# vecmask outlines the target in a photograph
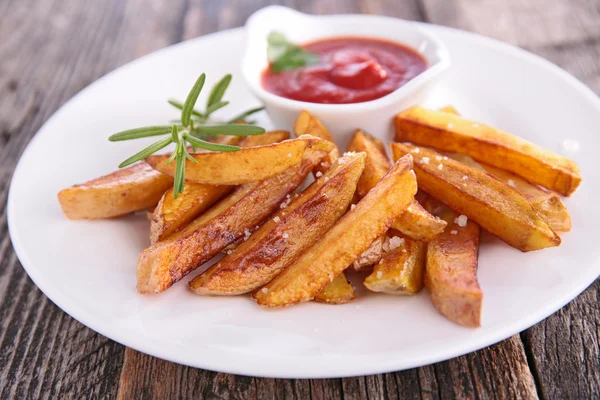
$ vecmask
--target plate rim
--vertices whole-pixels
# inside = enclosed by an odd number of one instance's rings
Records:
[[[263,363],[229,362],[217,361],[210,357],[192,361],[154,344],[155,340],[150,338],[136,341],[132,338],[136,332],[125,328],[112,331],[108,326],[51,286],[46,284],[29,258],[22,243],[22,238],[16,235],[14,187],[22,170],[23,160],[39,137],[39,133],[59,115],[73,102],[112,75],[127,68],[133,68],[143,60],[159,56],[169,49],[223,36],[244,34],[244,27],[239,27],[208,34],[159,49],[116,68],[92,82],[63,104],[54,113],[33,136],[20,156],[12,175],[7,202],[7,221],[10,238],[19,261],[30,278],[46,297],[71,317],[98,333],[120,344],[149,355],[180,364],[208,370],[247,376],[300,379],[313,378],[336,378],[369,375],[420,367],[429,364],[443,361],[475,351],[502,341],[534,325],[562,308],[593,283],[600,272],[600,264],[595,268],[590,267],[587,274],[581,276],[580,283],[561,295],[557,299],[518,321],[479,339],[475,345],[466,341],[449,347],[447,351],[407,359],[380,361],[375,365],[371,364],[353,368],[345,367],[321,368],[311,371],[290,370],[282,371],[278,363],[270,364],[265,358]],[[523,59],[551,72],[559,79],[563,80],[580,94],[600,112],[600,98],[588,87],[568,72],[549,61],[528,51],[501,41],[480,34],[438,25],[413,21],[426,29],[437,31],[448,31],[471,40],[475,40],[485,45]],[[245,354],[235,353],[236,357],[254,358]],[[252,365],[253,370],[249,371],[248,365]]]

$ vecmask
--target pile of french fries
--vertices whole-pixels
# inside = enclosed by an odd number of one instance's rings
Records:
[[[186,164],[186,188],[176,199],[173,195],[173,165],[164,163],[170,155],[154,155],[137,164],[83,184],[62,190],[58,196],[64,214],[71,219],[111,218],[139,211],[149,212],[151,245],[141,253],[137,265],[137,290],[143,294],[163,292],[194,270],[202,271],[189,282],[190,289],[199,295],[251,295],[262,307],[282,307],[311,300],[332,304],[345,304],[355,299],[355,290],[344,274],[350,273],[359,278],[370,291],[396,295],[415,295],[426,285],[436,310],[452,321],[468,327],[480,327],[483,296],[477,277],[480,230],[484,229],[522,252],[557,246],[562,242],[557,233],[571,230],[570,216],[559,195],[571,195],[582,180],[576,163],[505,132],[463,118],[451,106],[437,111],[414,107],[396,115],[396,142],[390,145],[394,163],[389,160],[384,143],[362,130],[357,130],[343,155],[336,146],[329,131],[314,116],[303,110],[294,125],[295,140],[282,130],[245,138],[219,135],[214,141],[242,146],[240,151],[232,153],[199,152],[192,155],[199,162]],[[221,253],[224,257],[206,269],[202,265]],[[310,173],[315,181],[303,190],[299,189]]]

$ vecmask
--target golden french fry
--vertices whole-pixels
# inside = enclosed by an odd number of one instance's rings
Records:
[[[376,292],[381,292],[394,295],[410,295],[415,294],[420,291],[423,285],[425,266],[425,250],[427,245],[423,242],[414,240],[407,237],[396,236],[392,233],[387,236],[394,235],[389,239],[390,251],[384,254],[380,261],[374,265],[372,273],[364,279],[364,285],[370,290]]]
[[[555,231],[564,232],[570,231],[571,227],[571,219],[567,209],[559,195],[542,188],[539,186],[531,183],[516,175],[504,170],[474,161],[471,157],[462,154],[454,153],[448,153],[449,157],[466,164],[483,170],[518,190],[529,202],[536,210],[549,224]]]
[[[305,152],[311,150],[330,152],[335,148],[334,144],[328,141],[308,135],[304,135],[296,139],[293,139],[274,144],[256,147],[244,148],[236,152],[208,152],[192,154],[197,163],[186,160],[186,180],[215,185],[237,185],[266,179],[279,173],[299,163],[302,159]],[[166,164],[169,155],[151,155],[146,160],[152,167],[167,175],[173,176],[175,171],[175,163]]]
[[[244,235],[247,230],[255,227],[274,211],[285,197],[298,187],[313,168],[327,152],[310,151],[306,153],[303,161],[270,178],[243,185],[180,231],[176,232],[164,241],[157,242],[142,252],[137,262],[137,288],[140,293],[161,293],[184,276],[217,254],[224,248]]]
[[[357,187],[357,193],[360,197],[364,197],[387,172],[391,166],[387,155],[381,147],[383,144],[377,139],[362,130],[357,130],[354,135],[348,146],[348,150],[355,152],[365,152],[367,157],[365,168]],[[392,227],[405,235],[417,240],[427,241],[442,231],[446,225],[444,221],[437,220],[419,205],[415,200],[407,209],[407,210],[392,223]]]
[[[575,162],[516,136],[510,134],[483,124],[477,123],[447,112],[424,109],[420,107],[413,107],[398,114],[395,120],[397,141],[407,141],[424,146],[430,146],[443,151],[459,152],[470,156],[477,160],[514,173],[529,181],[568,196],[573,193],[581,182],[581,177],[579,169]]]
[[[280,307],[310,300],[366,250],[374,240],[388,229],[393,219],[411,203],[417,190],[416,178],[412,170],[412,157],[408,155],[396,163],[387,174],[357,205],[355,209],[346,214],[313,246],[303,254],[292,264],[262,289],[255,292],[253,296],[262,307]]]
[[[217,201],[234,190],[234,186],[219,186],[187,181],[184,187],[184,191],[175,198],[173,194],[173,188],[168,189],[162,197],[154,211],[151,221],[150,238],[152,243],[163,240],[179,229],[188,224]],[[235,145],[240,144],[244,148],[266,145],[279,142],[289,138],[289,133],[284,131],[272,131],[260,135],[247,137],[231,136],[224,136],[216,138],[215,143]]]
[[[294,124],[294,132],[296,136],[299,136],[307,134],[323,139],[335,144],[335,142],[330,132],[319,120],[307,111],[303,109]],[[315,169],[316,172],[324,173],[340,156],[340,151],[336,146],[330,153],[327,159],[323,160]]]
[[[251,292],[266,284],[316,242],[327,232],[346,210],[355,190],[357,182],[363,169],[365,156],[361,154],[345,157],[342,163],[337,163],[296,198],[287,203],[259,229],[219,262],[191,281],[189,285],[193,291],[199,294],[222,295],[233,295]]]
[[[429,291],[433,305],[440,313],[450,320],[461,325],[471,327],[479,327],[481,323],[481,314],[483,298],[483,293],[478,282],[477,275],[480,226],[471,219],[460,225],[455,222],[460,215],[440,203],[432,199],[425,203],[429,211],[447,221],[448,225],[447,229],[427,244],[425,283]]]
[[[354,289],[343,272],[330,283],[322,290],[316,294],[314,300],[318,302],[330,304],[345,304],[351,302],[356,298]]]
[[[560,245],[560,238],[524,197],[514,188],[481,170],[451,159],[429,149],[406,144],[392,143],[393,158],[398,158],[411,153],[415,160],[414,168],[418,178],[420,189],[446,204],[453,209],[473,219],[485,229],[497,236],[508,244],[522,251],[529,251]]]
[[[522,178],[507,171],[482,163],[481,165],[485,170],[499,179],[514,187],[528,200],[541,216],[545,218],[553,229],[560,232],[567,232],[571,230],[572,224],[569,212],[559,195],[555,194],[527,181]]]
[[[58,199],[64,214],[70,219],[93,219],[110,218],[120,216],[154,207],[159,201],[164,192],[173,184],[173,178],[154,170],[147,163],[142,161],[104,176],[61,190],[58,194]]]
[[[445,221],[437,219],[429,213],[415,200],[392,224],[392,228],[413,239],[427,242],[443,231],[446,225]]]

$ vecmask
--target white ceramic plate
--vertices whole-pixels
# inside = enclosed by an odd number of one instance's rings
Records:
[[[600,272],[600,249],[595,232],[600,224],[597,202],[600,191],[599,149],[600,101],[587,88],[559,68],[522,50],[479,36],[445,28],[422,25],[437,34],[449,48],[454,64],[430,102],[431,107],[453,103],[465,115],[512,132],[564,154],[564,140],[583,171],[584,182],[567,204],[572,214],[574,230],[564,236],[561,247],[524,254],[484,234],[480,255],[479,280],[485,294],[482,329],[464,329],[444,319],[433,309],[426,291],[411,299],[372,294],[361,296],[352,304],[337,306],[309,303],[274,311],[263,310],[247,297],[218,298],[200,297],[190,292],[183,281],[159,296],[140,296],[135,291],[135,262],[140,251],[148,245],[148,223],[143,215],[104,221],[68,221],[61,213],[55,195],[60,189],[108,172],[143,144],[138,142],[108,143],[107,136],[116,131],[145,124],[161,123],[178,115],[164,103],[169,96],[183,98],[199,73],[205,71],[212,83],[227,71],[235,74],[228,97],[237,110],[257,104],[244,87],[239,69],[245,33],[240,29],[223,32],[173,46],[126,65],[89,86],[60,109],[35,136],[19,162],[11,186],[8,209],[10,231],[16,252],[31,278],[50,299],[77,320],[109,338],[143,352],[175,362],[206,369],[257,376],[317,378],[370,374],[409,368],[452,358],[500,341],[532,325],[559,309],[593,282]]]

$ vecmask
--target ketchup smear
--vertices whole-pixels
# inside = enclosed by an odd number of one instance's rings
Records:
[[[262,74],[262,84],[265,90],[280,96],[295,100],[314,103],[337,104],[358,103],[380,98],[398,89],[427,68],[427,63],[423,56],[415,50],[401,44],[372,38],[339,37],[312,42],[301,46],[308,51],[319,54],[319,63],[293,70],[275,73],[268,66]]]

